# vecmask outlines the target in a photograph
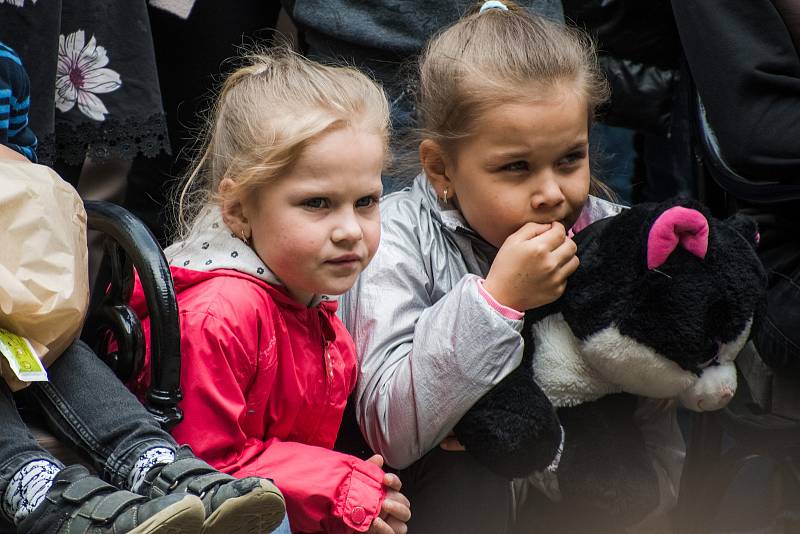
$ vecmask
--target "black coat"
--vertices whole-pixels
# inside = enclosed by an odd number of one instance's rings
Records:
[[[737,172],[754,180],[776,180],[800,184],[800,59],[785,22],[771,0],[750,0],[739,2],[724,0],[674,0],[673,9],[688,63],[699,94],[706,108],[708,120],[717,137],[721,152],[727,163]]]
[[[675,86],[681,54],[680,42],[668,0],[650,0],[646,2],[639,0],[563,0],[565,18],[587,31],[597,41],[601,65],[611,85],[611,100],[600,112],[600,120],[604,123],[662,135],[666,134],[669,129],[673,90]]]

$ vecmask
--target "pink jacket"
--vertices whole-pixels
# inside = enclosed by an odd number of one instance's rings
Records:
[[[330,450],[337,435],[346,401],[356,382],[358,364],[352,339],[336,315],[337,302],[328,300],[307,308],[265,281],[235,270],[196,271],[172,266],[172,270],[178,301],[182,339],[181,382],[184,398],[180,404],[185,418],[172,432],[177,442],[189,444],[197,455],[224,472],[240,477],[256,475],[272,478],[285,495],[293,532],[340,532],[365,531],[379,512],[385,493],[382,485],[383,471],[371,463]],[[141,397],[149,384],[149,345],[144,368],[131,387]],[[137,312],[144,313],[142,287],[137,283],[131,302]],[[145,338],[149,340],[149,320],[142,316]]]

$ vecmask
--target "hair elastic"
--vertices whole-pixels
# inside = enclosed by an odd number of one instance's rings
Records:
[[[508,11],[508,7],[502,2],[497,0],[488,0],[482,5],[478,13],[481,14],[488,10],[493,9],[499,9],[503,11]]]

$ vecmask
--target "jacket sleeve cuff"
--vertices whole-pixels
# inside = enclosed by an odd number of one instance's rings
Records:
[[[379,515],[385,495],[385,490],[383,484],[384,472],[374,464],[357,460],[349,476],[344,480],[339,490],[334,507],[334,516],[340,517],[345,525],[356,532],[364,532],[369,528],[375,518]]]
[[[506,318],[512,320],[520,320],[524,317],[524,313],[509,307],[503,305],[496,301],[492,295],[487,291],[485,289],[483,285],[484,279],[478,278],[476,280],[479,292],[489,306]]]

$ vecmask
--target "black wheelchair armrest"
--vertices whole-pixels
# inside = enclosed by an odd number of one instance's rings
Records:
[[[102,271],[110,272],[110,280],[107,291],[94,291],[83,336],[95,350],[123,381],[127,382],[138,374],[143,365],[145,346],[140,321],[128,305],[134,284],[134,269],[138,274],[143,288],[150,319],[151,382],[144,401],[145,406],[165,429],[169,429],[182,419],[182,414],[177,405],[181,399],[180,380],[181,355],[178,310],[172,279],[168,264],[161,249],[153,235],[143,223],[122,207],[104,201],[85,201],[89,230],[95,230],[105,235],[108,246]],[[119,345],[115,352],[108,353],[109,331]]]

